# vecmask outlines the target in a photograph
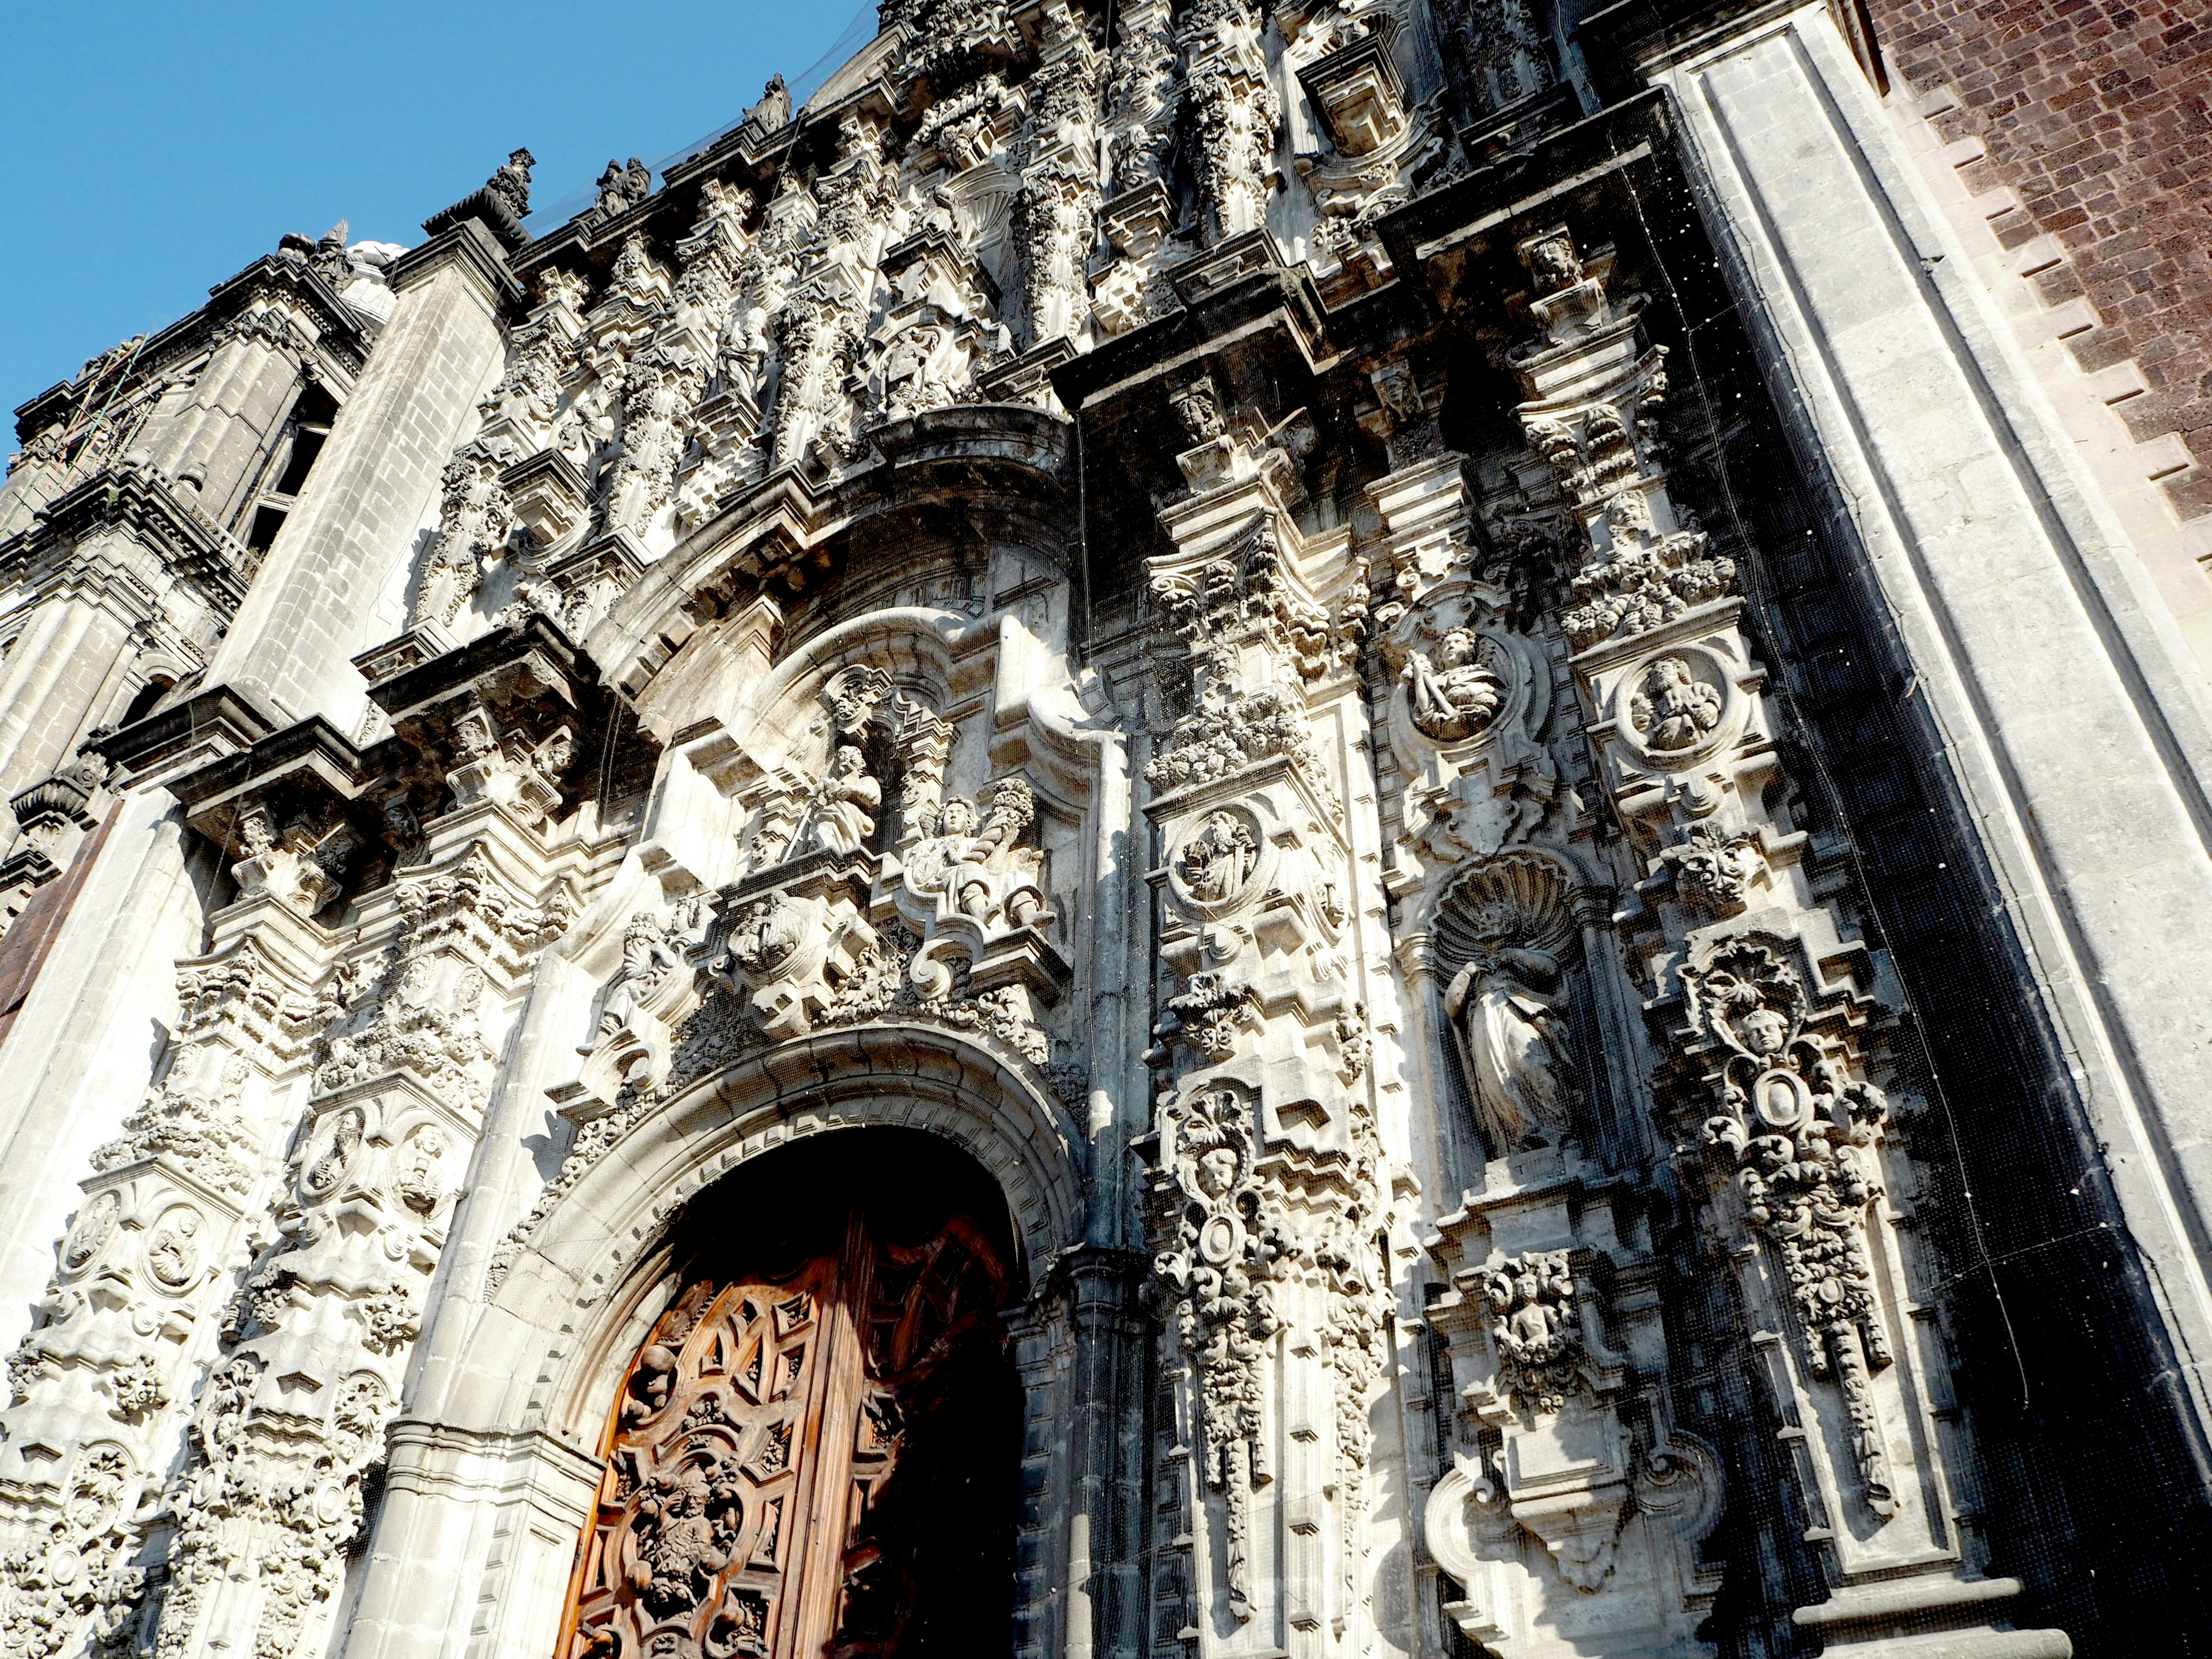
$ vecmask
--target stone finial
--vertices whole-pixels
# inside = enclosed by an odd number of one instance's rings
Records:
[[[530,210],[529,195],[532,169],[535,158],[527,149],[516,149],[488,180],[485,189],[508,206],[518,219],[526,217]]]

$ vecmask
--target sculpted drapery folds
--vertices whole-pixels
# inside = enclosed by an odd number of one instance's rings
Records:
[[[0,1644],[46,1659],[424,1659],[547,1647],[573,1565],[568,1659],[928,1659],[917,1540],[957,1552],[963,1528],[900,1505],[942,1382],[937,1318],[990,1351],[1007,1479],[976,1510],[1022,1544],[994,1565],[1019,1654],[1152,1659],[1425,1659],[1465,1642],[1511,1659],[1677,1659],[1968,1636],[1978,1659],[2057,1659],[1977,1610],[2004,1601],[2006,1462],[1977,1463],[1973,1394],[1948,1388],[1948,1182],[1905,995],[1925,961],[1861,886],[1919,806],[1866,836],[1830,690],[1875,660],[1948,732],[1911,617],[1877,640],[1815,570],[1891,507],[1807,447],[1771,467],[1765,268],[1717,245],[1760,228],[1677,166],[1694,100],[1608,103],[1623,73],[1756,78],[1817,8],[1764,11],[1747,51],[1680,33],[1643,57],[1636,7],[1573,21],[1516,0],[890,0],[865,53],[666,162],[616,165],[584,213],[523,228],[527,151],[346,303],[381,356],[317,357],[317,399],[256,428],[257,466],[299,478],[274,446],[326,425],[340,487],[286,490],[287,556],[253,576],[205,474],[93,476],[27,495],[112,446],[82,428],[122,359],[28,406],[18,587],[0,592],[0,757],[122,724],[9,799],[47,870],[0,881],[0,1193],[88,1174],[0,1255],[37,1322],[13,1355],[0,1461]],[[840,1238],[782,1253],[757,1212],[709,1212],[715,1182],[813,1160],[797,1206],[846,1224],[853,1145],[901,1129],[960,1146],[992,1251],[870,1234],[934,1167],[918,1152]],[[128,662],[43,726],[17,695],[110,622],[180,571],[234,576],[195,655]],[[212,322],[207,356],[266,349],[307,377],[313,306]],[[286,250],[307,301],[359,273],[341,237]],[[220,389],[167,356],[168,387],[123,397],[215,422]],[[329,650],[277,636],[329,560]],[[1954,915],[1940,881],[1898,851],[1899,908]],[[1784,425],[1821,420],[1833,364],[1792,351],[1807,397]],[[695,1224],[762,1253],[702,1267]],[[1954,1471],[1996,1472],[1954,1509]]]

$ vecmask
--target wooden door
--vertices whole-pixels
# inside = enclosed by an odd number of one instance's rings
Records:
[[[1008,1267],[982,1228],[963,1215],[886,1228],[856,1205],[813,1227],[812,1249],[785,1262],[745,1263],[742,1243],[730,1251],[737,1270],[694,1279],[656,1323],[627,1372],[601,1444],[605,1468],[572,1583],[560,1659],[917,1659],[939,1651],[1005,1652],[1011,1583],[1012,1466],[1019,1426],[1000,1315],[1008,1296]],[[979,1536],[1006,1546],[976,1553]]]

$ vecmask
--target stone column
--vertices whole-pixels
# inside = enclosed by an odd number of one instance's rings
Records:
[[[403,626],[394,591],[413,558],[422,527],[436,520],[441,473],[503,364],[502,307],[520,295],[497,242],[472,218],[415,249],[389,270],[398,305],[251,592],[209,670],[209,684],[240,685],[294,720],[319,714],[344,732],[355,728],[366,708],[366,686],[350,659]]]

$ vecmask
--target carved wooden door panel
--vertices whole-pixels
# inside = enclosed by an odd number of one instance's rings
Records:
[[[957,1398],[979,1364],[1004,1359],[999,1318],[1007,1278],[989,1244],[971,1224],[955,1217],[915,1243],[878,1239],[857,1209],[845,1218],[842,1239],[787,1270],[693,1282],[655,1324],[626,1376],[602,1444],[606,1465],[572,1583],[562,1659],[844,1659],[933,1651],[945,1642],[903,1639],[960,1622],[946,1574],[933,1571],[932,1522],[944,1523],[945,1465],[958,1462],[975,1400]]]

